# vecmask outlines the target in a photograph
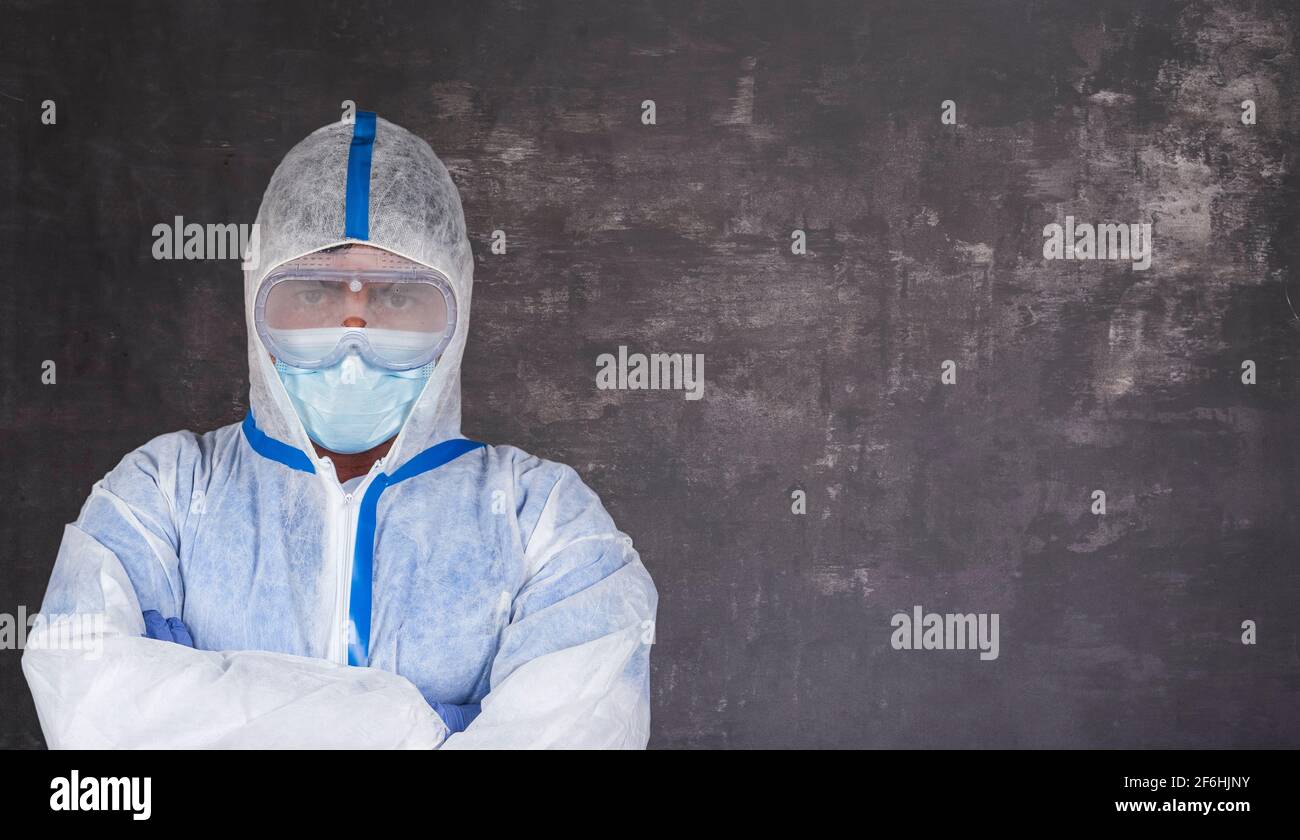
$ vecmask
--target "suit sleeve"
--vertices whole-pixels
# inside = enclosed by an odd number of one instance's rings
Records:
[[[158,609],[165,617],[182,615],[184,592],[177,551],[178,477],[193,469],[193,445],[169,434],[128,455],[115,470],[95,485],[76,522],[66,527],[41,611],[29,636],[22,664],[50,748],[430,748],[441,744],[447,729],[410,681],[388,671],[340,666],[320,659],[257,651],[207,651],[144,637],[143,610]]]
[[[536,517],[526,515],[530,525],[523,555],[528,577],[512,604],[511,617],[491,667],[490,688],[478,716],[464,732],[450,735],[443,748],[644,748],[649,738],[649,655],[653,637],[658,594],[628,536],[618,530],[596,496],[569,467],[548,463],[550,470],[530,469],[520,482],[525,494],[541,473],[558,471]]]

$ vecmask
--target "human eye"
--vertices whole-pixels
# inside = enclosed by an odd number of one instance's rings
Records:
[[[299,306],[307,308],[325,305],[337,296],[336,290],[316,281],[304,280],[295,283],[293,287],[293,298]]]
[[[413,305],[414,300],[406,291],[395,285],[376,289],[378,301],[384,308],[394,310],[403,310]]]

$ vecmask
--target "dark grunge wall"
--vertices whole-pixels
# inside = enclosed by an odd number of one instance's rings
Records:
[[[662,595],[653,676],[654,746],[1300,746],[1300,523],[1297,519],[1299,334],[1286,297],[1297,303],[1297,8],[1283,0],[1199,2],[469,3],[5,3],[0,11],[0,483],[0,613],[37,610],[62,532],[94,483],[128,451],[160,433],[236,422],[247,406],[238,264],[153,260],[151,228],[162,221],[251,222],[272,167],[293,144],[352,100],[426,137],[460,186],[479,263],[465,375],[466,433],[573,464],[635,540]],[[1042,229],[1065,218],[1152,224],[1155,259],[1145,272],[1125,262],[1044,261]],[[596,357],[618,349],[704,354],[705,398],[689,402],[679,391],[597,391]],[[893,650],[891,616],[913,609],[1000,615],[1000,653]],[[43,743],[15,650],[0,651],[0,746],[33,747]],[[41,384],[42,361],[57,362],[57,385]],[[507,232],[507,254],[489,250],[495,229]],[[806,231],[807,254],[790,252],[794,230]],[[641,123],[645,99],[655,100],[657,125]],[[56,102],[57,124],[41,123],[43,101]],[[1241,122],[1243,99],[1256,102],[1256,124]],[[955,102],[956,125],[941,123],[942,101]],[[1256,645],[1242,644],[1244,621],[1256,622]],[[1256,363],[1256,385],[1242,383],[1243,361]],[[1093,491],[1106,492],[1106,514],[1092,513]],[[945,359],[956,363],[955,384],[940,381]]]

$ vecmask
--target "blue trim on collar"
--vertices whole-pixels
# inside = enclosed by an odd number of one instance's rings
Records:
[[[251,407],[242,424],[243,432],[248,442],[255,452],[270,460],[276,461],[296,470],[314,474],[316,470],[313,461],[302,450],[268,436],[257,427]]]
[[[468,452],[485,447],[485,443],[464,439],[450,439],[442,442],[414,456],[391,476],[382,472],[376,475],[364,494],[359,510],[350,592],[349,611],[348,664],[355,666],[367,666],[371,623],[373,559],[378,501],[384,490],[393,485],[437,468]]]

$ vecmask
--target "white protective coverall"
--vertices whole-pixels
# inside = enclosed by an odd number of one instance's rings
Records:
[[[424,141],[391,122],[372,120],[368,182],[358,165],[353,122],[323,126],[294,147],[277,168],[259,208],[260,261],[244,278],[251,412],[246,420],[203,434],[184,431],[160,435],[128,455],[93,488],[76,521],[66,527],[38,621],[21,662],[49,747],[293,747],[416,748],[644,747],[649,735],[648,661],[657,601],[655,587],[632,545],[573,469],[504,445],[473,448],[431,469],[419,456],[439,444],[460,439],[460,364],[468,330],[473,262],[458,191],[444,166]],[[342,488],[327,458],[318,458],[255,329],[253,307],[260,281],[288,260],[347,241],[379,246],[442,272],[451,280],[459,312],[454,336],[387,455],[350,494]],[[372,565],[368,668],[346,664],[354,565],[363,553]],[[143,610],[182,619],[196,647],[144,637]],[[482,712],[465,731],[451,735],[430,704],[482,704]],[[366,551],[364,522],[364,507],[371,506],[374,543]],[[363,238],[344,222],[348,213],[368,228]]]

